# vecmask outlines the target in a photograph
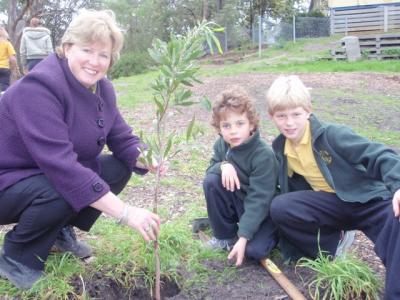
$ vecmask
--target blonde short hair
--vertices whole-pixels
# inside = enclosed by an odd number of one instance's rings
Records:
[[[223,118],[228,111],[233,111],[237,113],[242,114],[246,113],[246,115],[249,120],[250,124],[254,126],[254,130],[258,127],[259,121],[259,116],[257,112],[254,104],[250,97],[245,90],[236,86],[234,86],[222,92],[220,96],[213,106],[212,111],[212,118],[211,125],[217,129],[217,131],[220,131],[220,123]]]
[[[272,115],[277,111],[293,108],[300,107],[304,108],[307,111],[311,111],[311,97],[308,89],[303,83],[298,76],[292,75],[290,76],[281,76],[276,79],[272,84],[269,89],[267,93],[267,109],[269,114]]]
[[[70,44],[84,45],[99,41],[102,42],[107,42],[111,39],[112,48],[110,68],[119,58],[119,54],[123,44],[123,35],[116,23],[114,13],[110,10],[94,11],[96,10],[84,10],[76,17],[72,21],[66,30],[62,38],[60,46],[57,49],[58,56],[64,58],[64,46]]]

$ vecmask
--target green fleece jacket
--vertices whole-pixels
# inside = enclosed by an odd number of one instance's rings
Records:
[[[400,156],[385,145],[371,141],[358,135],[349,128],[341,125],[322,123],[312,114],[310,118],[313,151],[316,162],[322,174],[327,182],[336,193],[338,197],[344,201],[365,203],[373,199],[386,199],[391,198],[396,191],[400,188]],[[284,154],[285,136],[279,135],[273,143],[273,147],[280,165],[279,182],[282,194],[284,193],[296,190],[301,190],[300,185],[291,183],[287,173],[287,160]]]
[[[221,137],[214,143],[214,154],[211,160],[210,166],[207,170],[207,174],[211,173],[221,175],[221,162],[226,161],[233,165],[240,181],[240,190],[235,191],[236,196],[244,201],[244,212],[240,219],[239,223],[238,236],[250,239],[254,236],[263,220],[269,215],[269,209],[272,199],[276,193],[278,170],[278,164],[272,150],[260,137],[258,129],[246,142],[236,147],[232,148]]]

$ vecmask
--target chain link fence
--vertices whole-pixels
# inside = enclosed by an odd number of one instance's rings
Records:
[[[298,38],[314,38],[328,36],[330,35],[330,19],[326,17],[327,18],[317,17],[298,17],[293,19],[291,23],[282,22],[278,24],[279,25],[270,29],[272,29],[269,33],[269,35],[274,37],[278,41],[282,40],[285,41],[294,40]],[[268,29],[267,31],[267,37],[268,35]]]
[[[296,17],[291,20],[293,22],[275,22],[271,21],[266,18],[257,18],[253,24],[250,30],[244,27],[237,25],[233,25],[225,24],[225,32],[221,33],[217,35],[224,50],[225,51],[242,47],[243,45],[257,47],[260,40],[262,45],[269,45],[278,44],[287,41],[294,41],[299,38],[313,38],[326,36],[330,36],[330,19],[327,17]],[[259,25],[261,19],[261,29]]]

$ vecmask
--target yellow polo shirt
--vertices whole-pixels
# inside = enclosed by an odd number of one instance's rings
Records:
[[[9,69],[10,68],[9,63],[9,57],[15,55],[16,53],[13,47],[9,41],[4,41],[0,42],[0,68],[5,68]]]
[[[310,185],[314,191],[334,192],[330,186],[328,185],[318,167],[314,157],[312,149],[311,136],[310,123],[308,122],[304,135],[298,146],[294,147],[291,142],[287,138],[285,142],[284,153],[286,155],[288,163],[288,174],[290,178],[294,172],[304,177]]]

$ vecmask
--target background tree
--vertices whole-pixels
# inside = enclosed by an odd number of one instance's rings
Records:
[[[53,45],[58,45],[61,38],[64,33],[66,28],[72,19],[73,15],[83,8],[98,8],[102,7],[101,0],[67,0],[63,1],[53,0],[8,0],[6,5],[2,1],[0,7],[0,11],[6,15],[7,15],[7,29],[12,43],[16,50],[18,50],[23,29],[29,22],[32,17],[37,17],[41,19],[44,26],[48,28],[51,32],[51,34]]]
[[[319,11],[319,12],[323,11],[328,8],[328,0],[310,0],[310,2],[308,10],[309,13]]]
[[[102,0],[69,0],[67,1],[47,0],[43,2],[42,9],[38,16],[40,17],[43,22],[43,25],[48,28],[51,32],[52,40],[55,46],[59,44],[64,33],[69,24],[72,20],[73,16],[81,9],[98,9],[103,8]]]
[[[241,0],[237,2],[237,7],[238,11],[242,12],[243,17],[240,20],[241,24],[247,28],[250,37],[252,37],[252,27],[257,21],[258,16],[266,17],[270,19],[281,19],[293,14],[293,8],[296,2],[297,4],[301,0]]]

